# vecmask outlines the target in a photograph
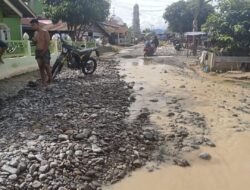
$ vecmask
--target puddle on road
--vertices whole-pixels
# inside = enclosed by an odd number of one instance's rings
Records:
[[[202,189],[207,190],[233,190],[237,189],[244,190],[248,190],[250,185],[250,145],[250,94],[250,88],[244,88],[239,85],[231,83],[223,83],[210,80],[199,80],[192,71],[177,66],[181,64],[170,58],[165,58],[169,64],[157,64],[153,59],[149,60],[137,59],[121,59],[121,75],[127,75],[126,81],[131,82],[135,81],[136,102],[131,105],[131,120],[140,112],[141,108],[147,108],[152,112],[151,121],[166,130],[168,119],[165,114],[171,111],[166,102],[173,97],[180,99],[180,103],[185,109],[201,113],[206,116],[207,125],[212,129],[209,138],[213,140],[217,147],[215,148],[202,147],[200,150],[190,153],[185,156],[191,162],[191,167],[187,168],[183,168],[169,165],[162,165],[160,170],[149,173],[145,168],[132,173],[132,177],[128,177],[119,183],[109,187],[105,187],[105,190],[198,190]],[[212,157],[212,161],[204,161],[199,158],[200,152],[208,152]],[[150,101],[157,98],[157,101]]]
[[[228,142],[217,145],[220,147],[213,149],[204,149],[204,151],[208,151],[214,157],[209,162],[196,159],[198,152],[188,156],[194,160],[190,163],[193,165],[189,168],[183,168],[175,166],[163,165],[159,170],[149,173],[146,169],[142,169],[133,173],[131,177],[127,178],[121,182],[111,187],[106,188],[106,190],[177,190],[234,190],[238,189],[243,190],[248,190],[250,185],[249,178],[249,174],[250,166],[249,162],[250,158],[249,135],[243,134],[232,137]],[[230,149],[224,148],[230,146]]]

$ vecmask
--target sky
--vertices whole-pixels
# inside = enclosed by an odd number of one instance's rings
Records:
[[[115,11],[115,15],[119,17],[126,23],[130,26],[132,25],[133,13],[133,7],[136,3],[139,5],[140,13],[140,19],[141,29],[149,28],[152,29],[166,29],[167,25],[162,17],[165,11],[166,7],[174,2],[176,2],[179,0],[111,0],[111,16]]]

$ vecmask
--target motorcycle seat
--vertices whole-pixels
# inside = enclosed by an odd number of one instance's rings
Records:
[[[91,52],[97,50],[94,48],[86,48],[88,49],[79,50],[81,49],[76,49],[75,52],[80,55],[83,55]]]

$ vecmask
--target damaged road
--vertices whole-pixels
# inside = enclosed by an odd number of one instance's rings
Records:
[[[159,48],[157,57],[143,59],[142,54],[142,45],[121,50],[119,55],[102,61],[98,66],[97,72],[92,76],[84,76],[74,71],[64,71],[52,86],[46,91],[40,88],[36,82],[31,82],[16,95],[1,101],[0,116],[0,161],[0,189],[67,189],[100,190],[106,185],[112,185],[106,188],[125,190],[151,189],[162,190],[162,177],[156,176],[145,177],[145,173],[156,171],[162,171],[161,176],[168,175],[163,179],[169,183],[163,185],[168,189],[174,189],[176,185],[167,187],[179,179],[180,174],[176,175],[175,169],[169,173],[164,170],[165,165],[179,167],[195,166],[194,160],[201,158],[204,162],[212,162],[220,159],[216,153],[217,147],[222,145],[218,139],[225,139],[236,132],[248,131],[250,127],[249,123],[250,103],[249,89],[230,84],[224,84],[224,81],[210,81],[189,69],[185,63],[186,59],[182,56],[176,57],[173,48]],[[137,179],[137,171],[134,177],[126,179],[120,183],[116,183],[127,176],[131,176],[131,172],[140,168],[146,168],[146,172],[142,172]],[[187,185],[181,183],[178,187],[182,190]],[[188,189],[196,190],[195,184]],[[203,181],[200,177],[193,178]]]
[[[166,190],[199,190],[201,189],[208,190],[212,189],[217,190],[233,190],[238,188],[243,190],[247,190],[250,185],[249,181],[247,177],[250,171],[248,165],[250,157],[249,153],[250,149],[248,145],[250,142],[250,121],[249,117],[250,105],[250,87],[249,82],[229,81],[221,76],[213,76],[209,74],[202,74],[197,70],[196,59],[192,58],[188,58],[180,53],[174,52],[174,48],[170,46],[160,47],[157,51],[157,55],[149,58],[142,57],[142,47],[138,46],[136,48],[132,48],[121,51],[120,59],[120,72],[127,82],[134,82],[134,93],[136,100],[130,107],[130,120],[133,120],[142,108],[150,111],[150,121],[159,132],[166,135],[165,142],[155,154],[163,163],[159,165],[154,163],[150,163],[145,167],[133,173],[132,177],[127,178],[119,183],[105,188],[108,190],[136,190],[140,189],[147,190]],[[178,166],[191,166],[184,169]]]
[[[131,95],[133,84],[127,83],[120,79],[116,62],[112,60],[100,63],[96,75],[86,77],[77,74],[73,71],[66,71],[60,77],[48,90],[41,89],[36,82],[30,82],[27,87],[19,91],[17,95],[2,102],[0,113],[0,128],[1,132],[0,139],[0,189],[101,189],[102,184],[111,184],[117,182],[134,169],[141,167],[153,159],[152,154],[163,141],[165,137],[158,133],[151,125],[146,113],[142,112],[133,122],[127,122],[126,118],[129,114],[129,105],[136,99]]]

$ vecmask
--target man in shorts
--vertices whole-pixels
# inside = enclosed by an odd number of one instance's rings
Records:
[[[36,45],[35,57],[37,61],[41,75],[42,85],[46,87],[46,86],[52,82],[52,75],[50,67],[50,52],[49,50],[50,36],[48,32],[40,27],[37,19],[33,19],[30,23],[33,30],[34,28],[35,32],[33,39],[32,37],[32,40]],[[47,82],[46,80],[46,76],[45,71],[47,74]]]
[[[4,41],[0,40],[0,64],[4,64],[3,59],[2,61],[2,56],[7,48],[7,45]]]

